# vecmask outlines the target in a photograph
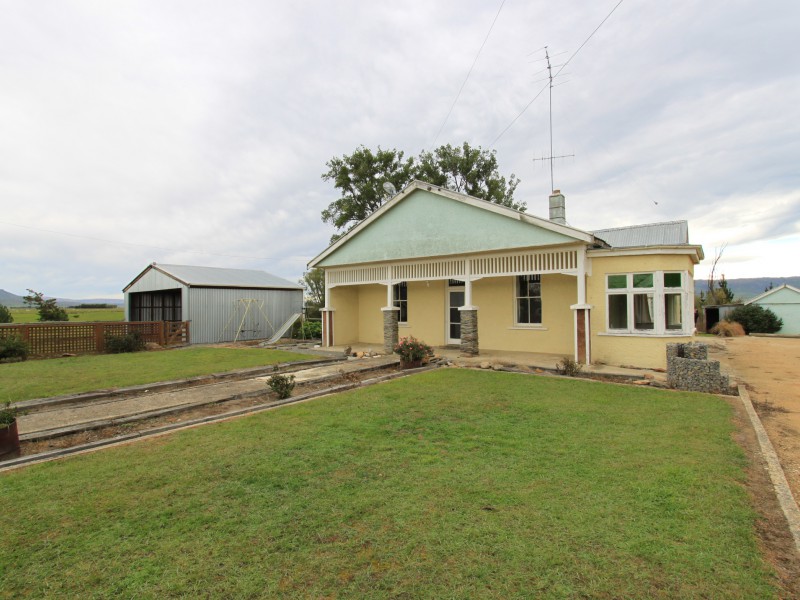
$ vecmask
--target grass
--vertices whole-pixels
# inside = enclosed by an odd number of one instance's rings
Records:
[[[573,598],[776,597],[773,576],[759,554],[754,537],[754,515],[743,487],[745,456],[732,441],[731,409],[716,397],[511,374],[455,370],[436,371],[245,418],[0,475],[0,533],[0,597],[159,598],[163,597],[438,598]]]
[[[86,309],[66,308],[70,322],[120,321],[124,320],[124,310],[121,306],[117,308],[91,309]],[[29,323],[33,323],[38,322],[38,314],[35,308],[9,308],[14,324]]]
[[[19,363],[0,364],[0,402],[7,400],[14,401],[102,389],[123,387],[221,372],[276,363],[310,359],[309,355],[256,348],[239,349],[225,348],[192,348],[126,354],[86,355],[64,358],[28,361]]]

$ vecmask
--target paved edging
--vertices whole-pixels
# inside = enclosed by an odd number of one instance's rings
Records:
[[[782,510],[786,518],[798,552],[800,552],[800,510],[789,486],[780,462],[772,444],[755,410],[745,386],[739,385],[739,394],[755,432],[763,455],[766,461],[769,474]]]
[[[249,407],[180,423],[168,425],[146,431],[133,433],[81,445],[13,459],[0,463],[0,473],[35,464],[52,461],[72,455],[86,453],[107,447],[155,437],[176,431],[191,428],[210,423],[225,421],[234,418],[281,407],[287,405],[306,401],[348,390],[372,385],[393,379],[409,376],[416,373],[433,370],[440,367],[436,366],[429,366],[416,369],[406,370],[358,382],[345,384],[322,390],[318,390],[307,394],[253,407]]]
[[[212,400],[203,400],[156,409],[141,412],[112,418],[84,422],[57,428],[39,430],[19,435],[20,441],[40,441],[114,425],[118,425],[177,413],[194,409],[199,407],[249,398],[262,396],[269,393],[266,384],[263,390],[236,393],[226,397],[217,398]],[[316,384],[341,378],[342,374],[331,374],[305,380],[301,383]],[[390,364],[371,365],[349,373],[362,373],[379,370],[392,365]],[[269,375],[274,374],[274,370],[269,369]]]
[[[114,389],[99,390],[67,395],[25,400],[13,403],[20,411],[35,411],[77,403],[104,398],[110,398],[141,393],[146,391],[157,392],[189,388],[212,383],[217,383],[229,380],[239,380],[274,374],[276,367],[284,373],[291,372],[309,367],[346,361],[344,358],[330,358],[305,361],[297,361],[272,365],[255,367],[176,380],[166,381]]]

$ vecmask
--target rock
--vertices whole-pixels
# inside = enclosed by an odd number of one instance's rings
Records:
[[[354,353],[354,356],[357,358],[363,358],[365,355],[366,354],[362,351],[358,351]]]
[[[645,373],[644,375],[644,379],[650,380],[654,380],[655,378],[655,376],[651,373]]]
[[[148,351],[160,351],[165,349],[162,346],[157,343],[153,342],[147,342],[145,345],[145,349]]]
[[[64,353],[60,355],[62,356],[60,357],[74,357],[77,355],[73,353]]]
[[[633,381],[633,384],[636,385],[650,385],[651,382],[650,381],[646,379],[641,379],[643,380],[637,380]]]
[[[489,369],[491,368],[491,364],[488,362],[485,361],[480,363],[479,368],[484,369]]]
[[[503,365],[495,363],[491,365],[491,369],[495,371],[499,371],[503,369]]]

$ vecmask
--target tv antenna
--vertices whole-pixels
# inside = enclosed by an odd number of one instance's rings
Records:
[[[551,187],[551,191],[555,189],[554,182],[554,161],[557,159],[570,158],[574,158],[574,154],[554,156],[553,151],[553,128],[552,105],[552,91],[554,87],[554,76],[552,71],[553,67],[566,66],[564,65],[552,65],[550,56],[548,46],[544,46],[546,64],[547,76],[549,92],[549,126],[550,148],[550,155],[546,157],[534,158],[533,161],[549,161],[550,165]]]

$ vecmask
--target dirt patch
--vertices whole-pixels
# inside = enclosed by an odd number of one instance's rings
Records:
[[[746,385],[756,410],[778,455],[795,499],[800,498],[800,338],[745,337],[710,340],[710,358],[719,360],[721,364],[738,382]]]

